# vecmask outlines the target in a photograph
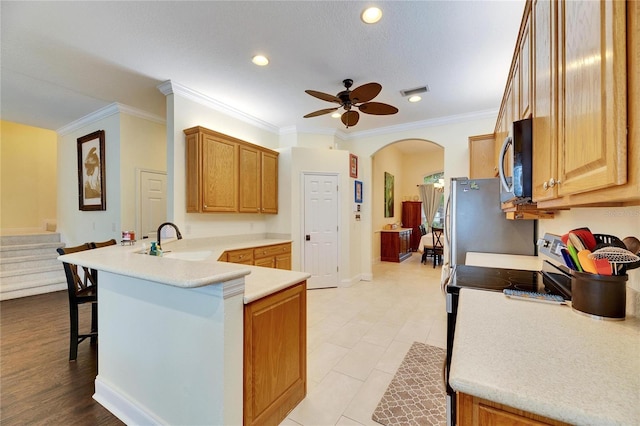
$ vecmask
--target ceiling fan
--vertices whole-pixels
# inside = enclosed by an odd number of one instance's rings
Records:
[[[353,83],[353,79],[342,80],[346,90],[341,91],[336,96],[312,90],[305,90],[306,93],[319,99],[339,104],[341,106],[319,110],[305,115],[304,118],[308,118],[326,114],[336,111],[341,107],[346,110],[341,116],[341,120],[348,128],[357,124],[359,120],[359,113],[351,108],[355,107],[362,113],[377,115],[390,115],[399,112],[396,107],[384,103],[376,102],[369,102],[380,93],[382,87],[379,83],[371,82],[350,90]]]

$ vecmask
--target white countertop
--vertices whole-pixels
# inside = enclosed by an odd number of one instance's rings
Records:
[[[450,384],[455,390],[572,424],[593,425],[637,425],[640,420],[640,320],[634,316],[622,321],[606,321],[593,319],[573,311],[569,306],[508,299],[501,293],[461,288],[450,376]]]
[[[216,261],[224,251],[290,242],[290,240],[274,239],[260,239],[237,242],[230,242],[223,245],[213,244],[211,239],[201,238],[163,241],[163,248],[166,253],[204,252],[207,256],[197,261],[166,257],[159,257],[140,254],[143,243],[139,241],[132,245],[117,245],[60,256],[59,260],[101,270],[183,288],[192,288],[206,286],[244,277],[245,282],[244,295],[244,304],[248,303],[305,280],[311,276],[307,273],[243,265]]]

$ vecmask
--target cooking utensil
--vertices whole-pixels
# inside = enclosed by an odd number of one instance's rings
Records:
[[[595,250],[597,243],[595,236],[591,232],[588,227],[584,227],[580,228],[577,228],[570,231],[577,235],[585,247],[587,249],[591,251]],[[569,234],[567,233],[560,238],[566,245],[569,238]]]
[[[623,275],[626,271],[625,263],[626,264],[634,263],[640,261],[640,257],[625,249],[618,247],[602,247],[587,256],[591,259],[607,259],[613,266],[614,275]]]
[[[569,242],[574,246],[578,253],[587,249],[581,240],[574,232],[570,232],[569,235]]]
[[[578,269],[571,256],[569,252],[566,248],[561,248],[561,253],[565,262],[566,265],[571,269],[577,271]]]
[[[612,275],[612,269],[611,265],[608,260],[604,259],[594,259],[592,260],[595,265],[598,274],[601,275]]]
[[[583,272],[583,270],[580,264],[578,257],[578,253],[573,245],[569,244],[568,243],[567,248],[567,249],[576,267],[577,271],[582,272]]]
[[[593,260],[588,256],[592,253],[588,250],[585,249],[578,252],[578,257],[581,265],[584,271],[590,273],[597,274],[598,272]]]
[[[627,237],[626,237],[622,240],[628,250],[634,254],[636,254],[640,253],[640,241],[638,238],[631,236]]]

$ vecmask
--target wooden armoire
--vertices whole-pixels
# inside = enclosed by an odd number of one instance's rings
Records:
[[[405,228],[410,228],[412,229],[410,246],[412,251],[417,251],[419,246],[420,240],[422,236],[419,227],[422,222],[422,202],[418,201],[402,201],[402,226]]]

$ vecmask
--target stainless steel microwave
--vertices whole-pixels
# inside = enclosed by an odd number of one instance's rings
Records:
[[[499,159],[500,197],[502,203],[511,202],[518,204],[530,203],[532,196],[532,118],[515,121],[511,132],[504,142],[500,150]],[[508,169],[511,173],[507,173]]]

